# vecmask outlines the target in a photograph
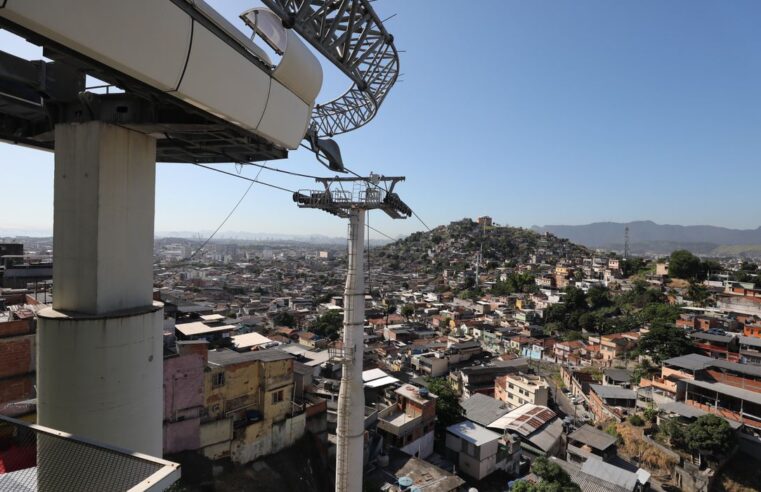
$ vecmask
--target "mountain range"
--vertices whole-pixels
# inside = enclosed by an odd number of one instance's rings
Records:
[[[558,236],[589,247],[620,251],[624,250],[625,231],[628,226],[630,252],[634,254],[667,254],[676,249],[687,249],[697,254],[710,255],[757,255],[761,244],[761,227],[754,229],[734,229],[723,227],[705,225],[689,226],[658,224],[652,221],[635,221],[626,223],[600,222],[583,225],[559,225],[533,226],[532,229],[538,232],[549,232]]]

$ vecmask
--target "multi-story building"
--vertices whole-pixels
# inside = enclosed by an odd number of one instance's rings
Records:
[[[477,480],[483,479],[498,469],[503,469],[508,458],[514,455],[520,449],[516,441],[502,436],[471,421],[464,421],[447,428],[446,443],[448,458],[457,464],[459,470]]]
[[[532,374],[519,373],[514,374],[510,374],[496,378],[495,382],[494,391],[495,398],[505,402],[513,408],[526,404],[532,404],[536,405],[547,406],[549,398],[549,386],[545,380],[540,376]]]
[[[664,361],[661,371],[661,378],[641,379],[639,393],[640,404],[649,403],[646,398],[651,397],[654,402],[660,404],[677,401],[709,413],[713,413],[732,421],[741,423],[757,430],[761,430],[761,367],[754,365],[737,363],[721,359],[716,359],[699,354],[689,354]]]
[[[699,353],[715,359],[723,359],[734,362],[740,361],[739,346],[739,337],[709,333],[697,332],[690,334]]]
[[[200,445],[205,456],[212,459],[228,457],[234,462],[247,463],[265,455],[274,453],[290,445],[303,435],[305,430],[305,416],[301,408],[292,401],[294,388],[293,355],[277,349],[240,353],[226,349],[208,351],[207,370],[204,374],[204,407],[200,431]]]
[[[603,335],[600,340],[600,350],[603,360],[610,361],[622,358],[636,347],[636,337],[625,333],[615,333],[617,334]]]
[[[395,390],[396,402],[379,412],[377,430],[384,436],[385,444],[391,446],[396,447],[409,454],[424,459],[433,453],[434,435],[434,426],[436,414],[435,402],[436,396],[428,392],[427,388],[419,388],[406,384]]]
[[[201,444],[200,435],[201,413],[204,407],[204,385],[203,380],[204,370],[207,364],[208,344],[205,340],[177,342],[177,351],[166,355],[164,359],[164,395],[163,450],[164,454],[172,454],[188,450],[198,450]]]

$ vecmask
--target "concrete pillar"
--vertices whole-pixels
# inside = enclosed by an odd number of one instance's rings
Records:
[[[363,257],[365,210],[350,210],[348,265],[344,299],[344,325],[343,340],[344,348],[350,348],[353,353],[351,360],[343,365],[338,402],[336,466],[336,492],[359,492],[363,489],[364,441],[364,389],[362,377],[364,346],[364,278]]]
[[[97,122],[57,125],[55,129],[54,250],[53,307],[39,312],[37,358],[38,422],[42,425],[119,447],[161,457],[162,452],[163,391],[162,386],[162,304],[152,302],[153,231],[155,184],[155,140],[149,136],[119,127]]]

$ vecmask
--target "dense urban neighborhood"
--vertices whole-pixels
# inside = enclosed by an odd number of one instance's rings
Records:
[[[700,258],[683,249],[661,258],[636,257],[584,248],[553,235],[497,225],[487,216],[455,222],[365,251],[366,277],[363,384],[365,393],[364,480],[367,490],[512,490],[691,491],[758,489],[761,485],[752,470],[761,447],[761,296],[757,262],[750,258]],[[176,490],[243,490],[245,481],[256,478],[256,490],[330,490],[335,456],[336,411],[343,349],[340,336],[344,317],[345,247],[291,242],[218,241],[199,249],[200,241],[161,237],[155,244],[154,299],[164,304],[163,454],[183,464],[183,478]],[[3,289],[0,298],[1,414],[35,422],[35,316],[51,299],[51,240],[27,238],[0,244]],[[0,449],[0,467],[24,458],[25,449]]]

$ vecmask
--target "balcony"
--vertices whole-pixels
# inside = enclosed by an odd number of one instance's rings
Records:
[[[413,429],[422,423],[422,415],[411,416],[403,412],[395,405],[391,405],[378,413],[378,428],[397,436],[402,436],[407,434]]]
[[[666,378],[654,377],[650,379],[644,378],[640,379],[640,388],[654,387],[668,393],[673,394],[677,394],[677,386],[676,382]]]
[[[180,478],[179,464],[141,454],[115,448],[44,427],[5,417],[0,416],[0,450],[0,490],[38,491],[79,490],[142,491],[163,491]]]

